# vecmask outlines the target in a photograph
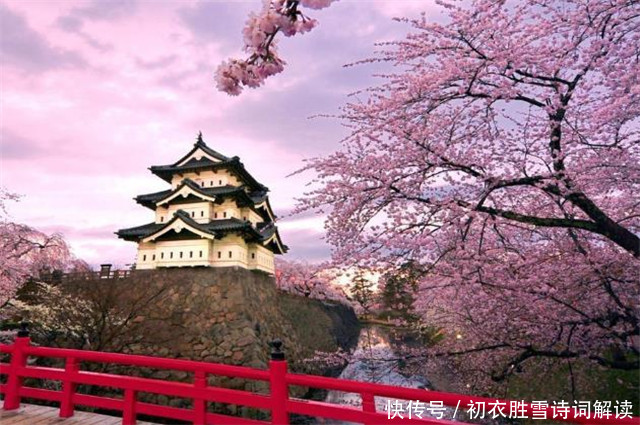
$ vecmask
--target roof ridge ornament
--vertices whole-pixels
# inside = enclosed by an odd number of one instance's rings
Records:
[[[198,144],[205,145],[205,144],[202,137],[202,133],[203,132],[199,131],[196,144]]]

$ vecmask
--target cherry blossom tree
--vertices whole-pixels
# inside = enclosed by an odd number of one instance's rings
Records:
[[[332,300],[341,302],[345,304],[349,304],[349,300],[344,292],[335,282],[336,277],[336,272],[330,269],[327,264],[312,264],[304,262],[278,259],[276,265],[276,283],[279,289],[298,295],[311,298]]]
[[[62,236],[58,234],[48,235],[29,226],[10,221],[5,210],[5,202],[18,200],[18,196],[0,188],[0,308],[4,308],[15,295],[18,289],[30,278],[35,278],[43,271],[66,270],[75,264],[75,260]]]
[[[231,95],[239,95],[244,87],[256,88],[263,84],[267,77],[280,73],[284,68],[285,62],[278,54],[276,37],[279,32],[286,37],[302,34],[311,30],[317,25],[317,21],[302,13],[300,6],[312,9],[321,9],[330,5],[334,0],[265,0],[263,9],[259,14],[251,13],[243,31],[244,43],[244,50],[250,55],[246,60],[231,59],[222,63],[218,68],[215,75],[216,84],[218,89]]]
[[[447,336],[432,352],[464,357],[463,366],[501,381],[534,359],[586,360],[611,369],[638,369],[640,329],[640,284],[638,279],[640,219],[640,3],[626,0],[473,0],[469,4],[441,1],[449,21],[445,24],[429,22],[426,18],[408,21],[414,31],[404,40],[387,44],[370,62],[390,63],[398,70],[368,92],[368,98],[345,105],[340,117],[352,130],[341,150],[326,157],[311,160],[305,169],[317,172],[316,187],[302,202],[299,211],[327,210],[328,240],[335,246],[335,261],[388,267],[415,260],[427,270],[416,305],[427,320],[443,328]]]

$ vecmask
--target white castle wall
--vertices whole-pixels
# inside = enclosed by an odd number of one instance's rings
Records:
[[[216,171],[203,171],[198,173],[190,172],[173,176],[171,183],[173,189],[177,188],[184,179],[188,178],[196,182],[199,186],[207,188],[210,187],[216,187],[228,185],[235,186],[240,186],[242,183],[237,177],[226,170],[218,170]]]

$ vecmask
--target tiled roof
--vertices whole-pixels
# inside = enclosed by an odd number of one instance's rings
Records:
[[[207,158],[202,158],[198,160],[192,159],[182,165],[178,165],[174,164],[170,165],[152,166],[149,168],[152,173],[160,177],[169,183],[175,173],[184,173],[192,171],[200,171],[205,169],[210,170],[215,170],[222,169],[229,170],[249,186],[255,189],[260,190],[267,191],[268,189],[247,172],[239,158],[236,156],[219,162],[214,162]]]
[[[273,223],[258,223],[257,229],[261,236],[261,240],[265,240],[269,238],[275,233],[276,227]]]
[[[283,254],[287,252],[289,248],[283,244],[277,229],[277,226],[272,222],[266,222],[264,223],[258,223],[257,229],[261,237],[261,241],[265,241],[271,238],[275,234],[279,244],[282,248]]]
[[[254,204],[258,204],[266,200],[267,198],[267,193],[265,192],[254,192],[249,194],[250,197]]]
[[[155,208],[154,202],[172,193],[174,191],[169,189],[164,191],[147,194],[139,195],[134,199],[139,203],[145,206],[147,206],[153,209]]]
[[[221,161],[228,161],[229,158],[222,154],[212,149],[206,145],[202,138],[202,133],[200,132],[198,136],[197,140],[192,149],[185,155],[180,159],[173,164],[174,166],[178,164],[183,161],[191,155],[198,149],[201,149],[209,155]]]
[[[223,155],[207,146],[205,142],[202,139],[201,134],[200,134],[196,143],[193,150],[194,151],[198,148],[200,148],[208,154],[222,161],[226,161],[230,159],[229,158]],[[189,156],[191,153],[190,151]]]
[[[231,186],[229,185],[213,187],[202,187],[195,182],[189,179],[184,179],[182,184],[173,190],[167,190],[148,194],[138,195],[135,199],[139,204],[155,210],[155,203],[162,199],[179,190],[185,185],[187,185],[196,191],[208,196],[221,197],[225,198],[229,196],[233,196],[240,200],[239,206],[252,206],[257,203],[263,202],[267,197],[266,192],[256,191],[249,194],[246,193],[243,186]]]
[[[153,234],[165,227],[171,225],[176,219],[180,218],[186,223],[203,232],[216,236],[229,231],[245,230],[253,234],[254,237],[259,237],[260,233],[252,227],[250,222],[234,218],[213,220],[208,223],[198,223],[185,212],[183,210],[179,210],[175,213],[174,218],[166,223],[150,223],[140,226],[129,228],[119,230],[116,234],[120,237],[127,240],[136,240],[144,238]]]
[[[127,240],[137,240],[150,234],[154,233],[166,225],[163,223],[149,223],[144,225],[130,228],[122,229],[119,230],[115,233],[121,238]]]
[[[236,230],[248,228],[252,227],[249,222],[235,218],[230,218],[228,219],[213,220],[209,223],[205,224],[199,224],[199,226],[206,229],[210,231],[223,231]]]
[[[115,233],[121,238],[130,241],[138,241],[155,233],[166,227],[170,226],[174,221],[180,218],[187,224],[205,233],[207,233],[215,237],[221,237],[228,232],[242,232],[248,241],[255,241],[262,242],[268,240],[275,234],[281,245],[280,237],[274,223],[259,223],[254,227],[250,222],[234,218],[213,220],[208,223],[198,223],[184,211],[178,210],[175,214],[173,219],[166,223],[149,223],[144,225],[131,228],[122,229]],[[288,249],[286,246],[282,245],[285,253]]]

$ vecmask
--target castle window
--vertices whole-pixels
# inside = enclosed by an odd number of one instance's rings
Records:
[[[164,220],[164,216],[161,216],[160,219],[161,222],[165,221]]]
[[[191,213],[191,217],[194,217],[195,216],[195,212],[193,210]]]
[[[204,217],[204,211],[201,211],[201,215],[199,216]]]
[[[232,251],[230,251],[228,252],[229,258],[232,258]]]
[[[152,256],[152,260],[155,261],[156,257],[156,256],[154,253]]]
[[[227,217],[227,213],[226,210],[223,214],[223,217],[226,218]]]
[[[164,257],[164,252],[161,252],[161,259],[165,258]]]
[[[255,259],[255,253],[252,253],[251,256],[252,259]]]
[[[205,186],[205,182],[203,180],[201,183],[202,188],[203,187]]]
[[[173,252],[170,252],[170,259],[174,258],[173,257]]]
[[[199,252],[199,255],[202,259],[203,255],[203,251],[201,249]]]
[[[217,212],[214,213],[214,218],[217,218],[218,216]]]
[[[221,251],[218,251],[217,254],[218,259],[222,258],[221,257]]]
[[[210,186],[213,186],[213,181],[210,181]]]
[[[146,261],[146,255],[147,254],[143,255],[143,261]]]
[[[219,185],[222,185],[222,180],[219,180]]]
[[[190,256],[189,254],[190,258],[193,258],[193,251],[190,251]]]
[[[179,257],[182,258],[183,258],[183,253],[181,250],[179,253]]]

